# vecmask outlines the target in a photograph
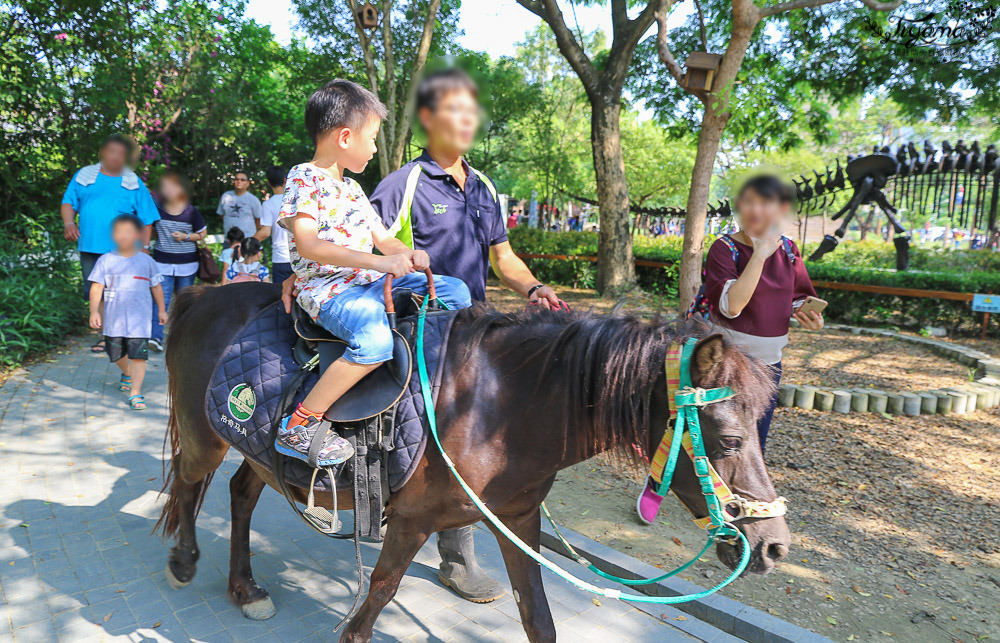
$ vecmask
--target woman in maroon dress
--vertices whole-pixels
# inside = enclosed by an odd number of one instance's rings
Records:
[[[730,341],[771,368],[776,386],[780,380],[782,350],[787,345],[790,320],[793,316],[806,329],[819,330],[824,326],[821,313],[798,310],[805,298],[816,295],[799,251],[794,243],[780,232],[789,216],[794,193],[790,187],[775,176],[763,175],[749,180],[739,190],[736,201],[740,232],[719,237],[708,250],[705,271],[705,294],[712,308],[711,321],[718,326]],[[653,524],[663,497],[655,491],[659,485],[650,477],[637,501],[637,513],[645,524]],[[763,452],[777,399],[776,392],[768,409],[757,425],[760,448]]]
[[[762,175],[749,180],[740,189],[736,202],[740,232],[718,238],[709,249],[705,271],[705,293],[713,308],[712,321],[722,327],[728,338],[750,355],[771,366],[776,385],[780,379],[782,350],[787,345],[790,319],[794,317],[805,329],[820,330],[824,323],[821,313],[798,310],[806,297],[816,295],[799,250],[791,240],[780,234],[789,215],[794,194],[792,188],[774,176]],[[776,394],[769,409],[757,424],[760,446],[763,452],[776,401]]]

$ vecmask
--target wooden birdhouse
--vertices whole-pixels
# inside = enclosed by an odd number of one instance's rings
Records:
[[[364,29],[374,29],[378,23],[378,12],[373,4],[367,3],[367,4],[360,6],[357,10],[359,21]]]
[[[721,55],[702,52],[692,52],[687,59],[685,73],[683,79],[683,84],[686,89],[693,91],[702,91],[711,92],[715,73],[722,59]]]

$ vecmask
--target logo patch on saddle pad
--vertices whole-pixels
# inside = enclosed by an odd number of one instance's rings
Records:
[[[245,383],[241,383],[232,388],[228,397],[228,409],[231,416],[238,421],[243,422],[251,418],[255,409],[256,403],[256,396],[249,384]]]

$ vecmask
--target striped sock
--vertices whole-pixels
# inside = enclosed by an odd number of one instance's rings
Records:
[[[311,418],[322,419],[324,413],[311,411],[299,403],[292,415],[286,427],[291,428],[295,426],[306,424]]]

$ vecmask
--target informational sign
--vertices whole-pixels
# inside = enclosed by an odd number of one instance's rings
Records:
[[[996,313],[1000,313],[1000,295],[988,294],[975,294],[972,303],[972,310],[976,312]]]

